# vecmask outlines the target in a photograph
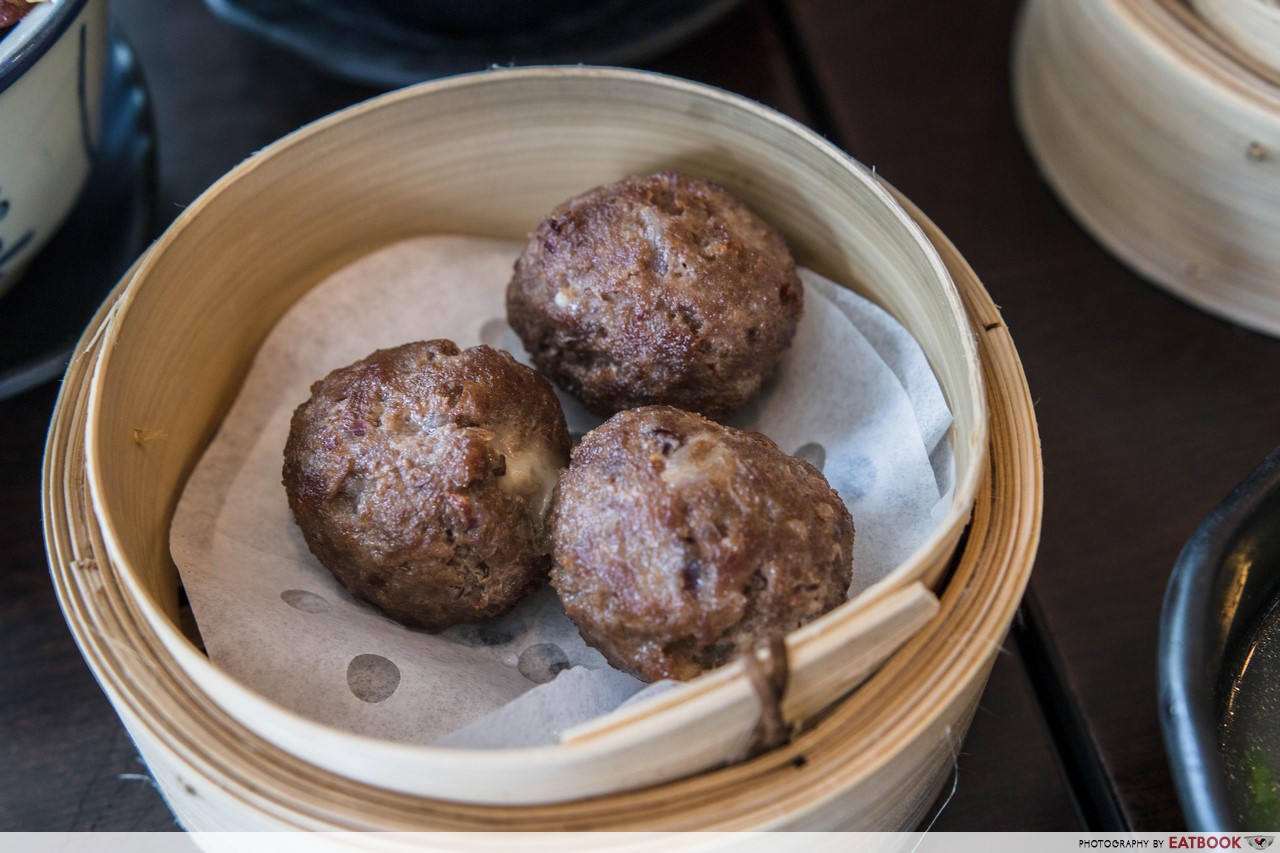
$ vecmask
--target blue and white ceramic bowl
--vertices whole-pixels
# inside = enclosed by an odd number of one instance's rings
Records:
[[[32,258],[57,231],[83,190],[97,152],[99,111],[107,46],[107,0],[52,0],[39,4],[0,40],[0,295],[14,284]]]

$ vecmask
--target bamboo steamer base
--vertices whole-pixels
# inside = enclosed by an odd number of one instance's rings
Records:
[[[55,410],[44,466],[44,524],[53,580],[74,638],[148,764],[181,825],[191,830],[559,831],[903,830],[918,825],[952,775],[955,757],[1028,579],[1039,536],[1042,505],[1041,462],[1033,408],[1016,351],[996,308],[964,260],[929,221],[911,209],[953,276],[977,338],[990,417],[989,468],[980,482],[968,535],[957,555],[938,615],[858,690],[791,743],[745,763],[643,790],[543,806],[483,806],[447,802],[381,790],[320,769],[258,737],[210,701],[169,657],[120,578],[103,544],[87,492],[84,451],[88,383],[114,299],[104,306],[75,352]]]
[[[1100,243],[1143,276],[1198,307],[1247,327],[1273,335],[1280,334],[1280,151],[1280,73],[1237,49],[1180,0],[1032,0],[1024,5],[1017,30],[1013,66],[1015,104],[1023,135],[1043,174],[1068,209]],[[1255,0],[1236,0],[1235,5],[1263,5]]]

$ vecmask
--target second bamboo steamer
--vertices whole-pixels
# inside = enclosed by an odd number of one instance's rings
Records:
[[[1015,104],[1023,134],[1046,179],[1072,213],[1099,242],[1142,275],[1194,305],[1239,324],[1272,335],[1280,334],[1280,151],[1280,76],[1242,53],[1180,0],[1032,0],[1024,5],[1016,36],[1013,70]]]

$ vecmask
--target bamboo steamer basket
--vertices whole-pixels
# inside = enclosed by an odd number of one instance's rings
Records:
[[[896,204],[889,189],[814,134],[762,107],[707,87],[640,72],[577,68],[507,70],[425,84],[353,108],[296,133],[242,165],[193,205],[121,284],[77,349],[60,398],[45,460],[46,539],[59,600],[82,650],[183,824],[192,829],[609,829],[902,828],[915,825],[943,783],[1030,571],[1040,520],[1040,462],[1035,424],[1020,365],[999,316],[970,270],[928,221]],[[258,343],[289,304],[332,270],[393,239],[438,231],[518,236],[559,200],[591,185],[659,167],[683,168],[722,181],[786,234],[800,261],[855,285],[895,314],[921,340],[956,416],[957,498],[935,536],[878,587],[787,640],[796,672],[782,707],[788,719],[811,723],[792,743],[732,767],[685,775],[726,761],[725,744],[740,741],[759,712],[739,663],[694,683],[691,700],[673,703],[643,720],[614,721],[559,747],[485,754],[390,744],[335,731],[287,713],[224,676],[176,628],[176,572],[167,553],[167,528],[179,490],[232,400]],[[716,741],[711,754],[633,772],[646,752],[692,751],[694,734]],[[923,585],[937,582],[952,568],[940,605]],[[852,696],[830,705],[898,648]],[[504,772],[524,781],[525,788],[502,785]]]
[[[1100,243],[1144,276],[1202,309],[1267,334],[1280,334],[1280,132],[1280,75],[1238,49],[1179,0],[1030,0],[1023,8],[1014,51],[1014,99],[1023,134],[1046,179],[1069,209]],[[1260,7],[1263,3],[1242,0],[1230,5]]]
[[[519,238],[560,200],[586,188],[667,165],[723,182],[784,231],[798,257],[838,281],[859,282],[924,341],[954,413],[955,493],[945,519],[911,558],[860,598],[794,634],[790,644],[791,678],[783,714],[800,723],[824,710],[934,614],[937,602],[924,584],[938,579],[965,524],[985,455],[986,421],[975,347],[959,298],[936,251],[882,187],[833,148],[801,145],[809,131],[742,99],[668,78],[619,71],[546,69],[482,74],[425,86],[355,108],[283,141],[213,187],[151,251],[122,295],[90,384],[86,465],[93,502],[107,548],[171,657],[241,723],[280,747],[345,776],[413,794],[492,802],[552,801],[653,784],[720,763],[743,747],[760,713],[741,663],[712,674],[683,690],[569,733],[561,747],[478,751],[404,746],[341,732],[288,712],[221,673],[173,629],[176,594],[165,542],[175,496],[234,397],[254,351],[279,316],[326,272],[401,236],[448,230]],[[139,448],[138,435],[165,437]]]

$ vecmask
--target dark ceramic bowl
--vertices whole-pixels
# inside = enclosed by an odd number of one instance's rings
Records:
[[[1215,509],[1188,541],[1175,566],[1165,596],[1160,629],[1159,662],[1160,715],[1167,750],[1178,793],[1189,828],[1196,831],[1252,831],[1268,827],[1242,826],[1229,786],[1227,765],[1220,746],[1223,713],[1243,652],[1280,591],[1280,452],[1278,448]]]

